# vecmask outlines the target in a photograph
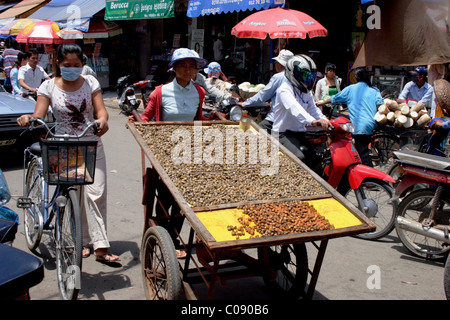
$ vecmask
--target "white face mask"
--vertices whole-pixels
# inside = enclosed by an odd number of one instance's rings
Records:
[[[63,78],[64,79],[68,81],[75,81],[78,79],[82,72],[82,68],[74,67],[61,67],[61,75]]]

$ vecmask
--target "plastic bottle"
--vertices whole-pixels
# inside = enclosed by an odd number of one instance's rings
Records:
[[[245,132],[246,131],[250,128],[250,120],[251,119],[247,118],[247,111],[243,111],[242,119],[241,119],[239,128],[241,129]]]

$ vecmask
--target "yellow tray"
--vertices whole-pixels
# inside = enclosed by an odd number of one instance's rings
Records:
[[[241,226],[237,219],[243,216],[243,211],[240,209],[233,208],[214,211],[202,212],[197,213],[197,216],[202,223],[215,239],[218,242],[235,240],[237,236],[232,236],[231,232],[227,230],[227,226]],[[325,199],[305,201],[311,205],[337,229],[357,226],[364,223],[334,198]],[[250,235],[246,233],[246,235],[239,238],[241,239],[249,239]]]

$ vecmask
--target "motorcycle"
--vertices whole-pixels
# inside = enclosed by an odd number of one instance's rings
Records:
[[[395,190],[396,201],[399,202],[395,227],[400,240],[407,249],[417,256],[429,259],[439,259],[445,256],[450,250],[449,226],[450,218],[450,198],[447,194],[450,190],[450,160],[445,157],[444,151],[441,147],[442,141],[447,138],[449,131],[444,129],[436,129],[423,153],[410,150],[401,150],[393,152],[399,174],[398,181]]]
[[[395,220],[395,209],[392,202],[393,190],[390,184],[396,181],[387,174],[379,170],[362,164],[353,142],[352,134],[355,130],[349,119],[341,116],[330,120],[331,126],[328,131],[322,129],[318,131],[307,131],[307,137],[314,144],[317,160],[317,165],[311,169],[317,173],[334,188],[355,206],[376,225],[376,231],[357,235],[358,238],[374,240],[382,237],[393,231]]]
[[[0,300],[30,300],[29,289],[42,281],[44,276],[43,262],[35,256],[11,246],[15,238],[19,221],[18,215],[13,211],[5,206],[11,198],[11,195],[2,171],[0,169],[0,263],[0,270],[3,270],[0,274]]]
[[[147,91],[151,89],[150,84],[154,81],[150,80],[143,80],[135,83],[129,86],[130,75],[127,75],[118,79],[116,86],[119,102],[119,106],[122,111],[126,116],[131,115],[133,111],[138,109],[140,105],[141,101],[136,98],[136,92],[135,88],[139,88],[144,108],[147,104],[148,100],[148,95]]]

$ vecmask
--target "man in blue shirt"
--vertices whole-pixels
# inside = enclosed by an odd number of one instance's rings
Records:
[[[427,67],[420,66],[410,73],[413,77],[412,81],[408,82],[404,87],[398,98],[403,100],[412,99],[416,100],[418,102],[422,102],[428,104],[431,102],[433,94],[433,88],[427,81]]]
[[[376,122],[374,119],[378,106],[384,103],[379,90],[371,85],[370,76],[365,68],[357,68],[355,74],[357,83],[344,88],[341,92],[322,102],[318,102],[317,105],[330,103],[334,105],[340,103],[347,104],[349,112],[350,120],[356,129],[353,135],[355,142],[355,146],[361,158],[362,164],[373,167],[373,164],[370,156],[369,147],[372,133],[376,126]]]
[[[275,69],[277,73],[271,77],[269,82],[264,89],[260,91],[255,95],[244,102],[242,104],[243,107],[247,107],[256,106],[261,104],[270,100],[274,107],[276,98],[277,90],[286,78],[285,77],[285,69],[287,61],[294,56],[292,52],[288,50],[283,49],[277,57],[273,58],[275,61]],[[259,126],[266,130],[270,133],[272,129],[274,119],[273,116],[273,112],[272,107],[269,113],[264,120],[259,123]]]

